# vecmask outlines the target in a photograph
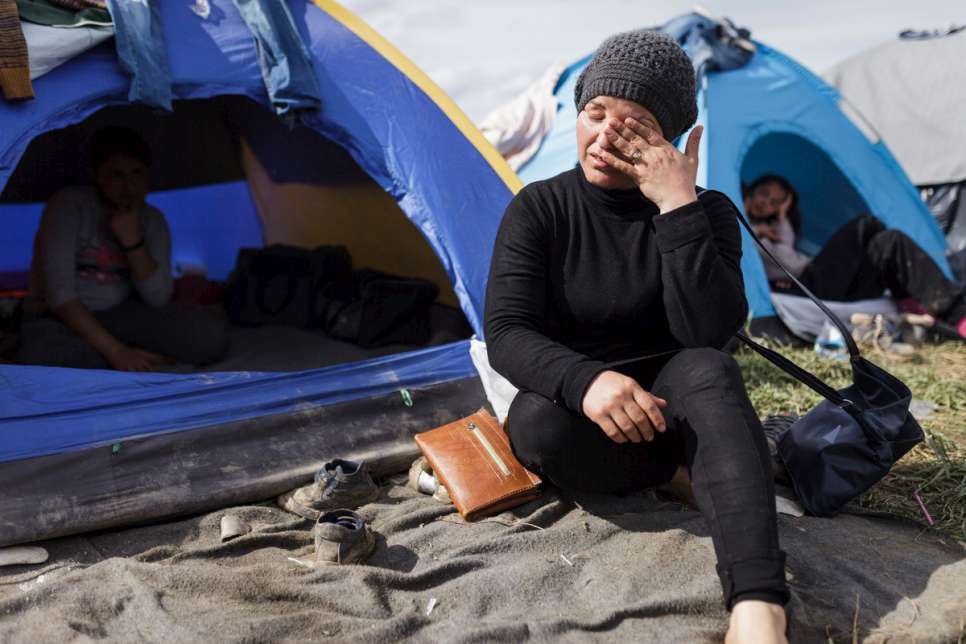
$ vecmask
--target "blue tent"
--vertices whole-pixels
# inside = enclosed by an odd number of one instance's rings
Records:
[[[308,371],[136,374],[0,364],[0,544],[135,521],[267,497],[305,479],[320,462],[335,455],[375,457],[380,447],[480,406],[484,399],[468,351],[468,340]],[[479,334],[490,251],[503,210],[520,182],[464,115],[423,73],[356,17],[332,1],[287,0],[296,25],[309,50],[321,92],[322,110],[303,122],[323,144],[299,148],[304,135],[289,136],[293,151],[278,148],[286,128],[259,132],[262,121],[272,120],[253,38],[230,0],[212,0],[210,17],[198,17],[181,3],[158,3],[176,102],[162,140],[148,138],[155,150],[190,144],[204,151],[213,128],[198,125],[202,112],[232,113],[263,168],[283,179],[317,175],[337,186],[343,178],[337,165],[353,164],[390,196],[432,249],[470,326]],[[36,101],[0,104],[0,272],[29,271],[32,240],[46,192],[43,180],[47,174],[70,176],[80,165],[72,129],[86,122],[165,116],[127,105],[129,78],[122,72],[111,41],[83,54],[35,81]],[[173,266],[204,266],[211,277],[224,278],[240,246],[260,246],[268,232],[256,204],[259,194],[227,162],[208,167],[195,157],[174,159],[169,165],[191,168],[149,197],[168,217],[173,237]],[[409,444],[397,458],[412,456]],[[58,149],[60,158],[44,155]]]
[[[757,50],[744,67],[707,73],[699,90],[699,123],[704,124],[698,184],[725,192],[739,207],[742,202],[741,186],[768,172],[785,176],[800,192],[800,211],[805,215],[800,244],[803,251],[814,253],[843,222],[865,212],[877,215],[888,227],[900,229],[917,241],[949,275],[942,233],[913,186],[883,142],[862,125],[861,120],[829,85],[784,54],[756,41]],[[552,128],[535,156],[518,171],[524,184],[553,176],[576,165],[574,87],[578,76],[591,59],[589,55],[567,68],[555,88],[559,109]],[[753,242],[743,229],[743,270],[748,300],[753,319],[775,315],[763,266]]]

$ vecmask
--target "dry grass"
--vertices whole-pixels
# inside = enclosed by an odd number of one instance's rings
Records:
[[[924,345],[914,361],[900,359],[885,353],[869,351],[865,356],[901,378],[911,389],[914,397],[936,404],[936,410],[921,422],[927,440],[915,448],[898,462],[888,476],[861,497],[858,503],[866,508],[911,518],[924,523],[926,519],[916,499],[916,494],[920,495],[937,529],[966,542],[966,343],[948,343]],[[744,347],[735,355],[743,370],[751,400],[761,415],[791,411],[803,413],[819,401],[819,396]],[[810,349],[781,347],[781,353],[836,386],[848,385],[851,374],[847,363],[824,359]]]

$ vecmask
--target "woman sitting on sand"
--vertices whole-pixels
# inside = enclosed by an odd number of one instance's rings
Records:
[[[757,235],[773,255],[796,277],[819,298],[835,301],[852,301],[880,297],[887,287],[897,299],[911,298],[949,329],[950,333],[966,339],[966,301],[963,289],[947,279],[935,263],[916,242],[900,231],[887,229],[879,219],[869,215],[853,218],[836,231],[814,258],[795,248],[797,229],[800,225],[797,192],[789,181],[779,175],[765,175],[754,181],[745,191],[744,206]],[[762,253],[768,279],[776,290],[795,290],[784,272]]]
[[[660,32],[636,31],[616,35],[603,43],[576,84],[578,168],[525,187],[508,206],[494,248],[486,301],[485,332],[491,364],[521,390],[510,407],[506,428],[519,461],[563,489],[624,494],[667,484],[689,487],[710,528],[727,608],[732,610],[728,641],[784,642],[788,593],[778,538],[771,467],[764,435],[734,359],[719,350],[743,324],[747,311],[740,265],[740,240],[735,207],[723,194],[695,188],[701,127],[692,131],[683,154],[667,142],[687,131],[696,119],[695,77],[689,58],[671,38]]]

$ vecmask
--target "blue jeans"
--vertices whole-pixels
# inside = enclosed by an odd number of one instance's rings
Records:
[[[321,104],[320,91],[309,52],[302,40],[286,2],[282,0],[232,0],[255,39],[260,67],[270,101],[279,115],[296,117],[301,112],[318,110]],[[115,26],[116,47],[122,68],[133,76],[128,99],[171,111],[171,79],[160,22],[160,3],[109,0],[108,4]]]
[[[308,50],[302,40],[286,2],[282,0],[232,0],[255,38],[258,51],[259,64],[270,100],[278,115],[296,117],[301,112],[318,110],[321,104],[320,91]]]
[[[121,67],[132,76],[128,99],[133,102],[140,102],[171,111],[171,78],[160,21],[159,2],[134,2],[127,0],[108,0],[108,8],[114,23],[116,48]]]

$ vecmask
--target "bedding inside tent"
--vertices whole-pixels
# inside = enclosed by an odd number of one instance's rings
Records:
[[[350,253],[354,268],[367,268],[398,276],[422,278],[436,284],[440,294],[430,313],[430,346],[465,339],[472,333],[438,257],[398,204],[367,175],[343,148],[307,127],[290,128],[260,104],[244,96],[219,96],[209,99],[176,101],[173,113],[160,113],[140,105],[107,106],[76,125],[44,133],[32,141],[0,196],[0,217],[11,224],[3,238],[1,271],[9,288],[25,289],[34,237],[45,201],[61,187],[90,182],[83,153],[92,134],[108,124],[130,127],[142,134],[152,150],[151,193],[147,200],[164,214],[172,233],[172,267],[176,277],[201,275],[219,285],[230,277],[239,249],[279,243],[309,249],[322,245],[344,245]],[[203,367],[204,371],[297,371],[376,357],[418,348],[397,344],[368,348],[328,337],[321,330],[276,326],[231,327],[230,353],[220,362]],[[213,315],[225,315],[217,302],[209,306]],[[177,365],[162,370],[193,371],[189,365]]]

